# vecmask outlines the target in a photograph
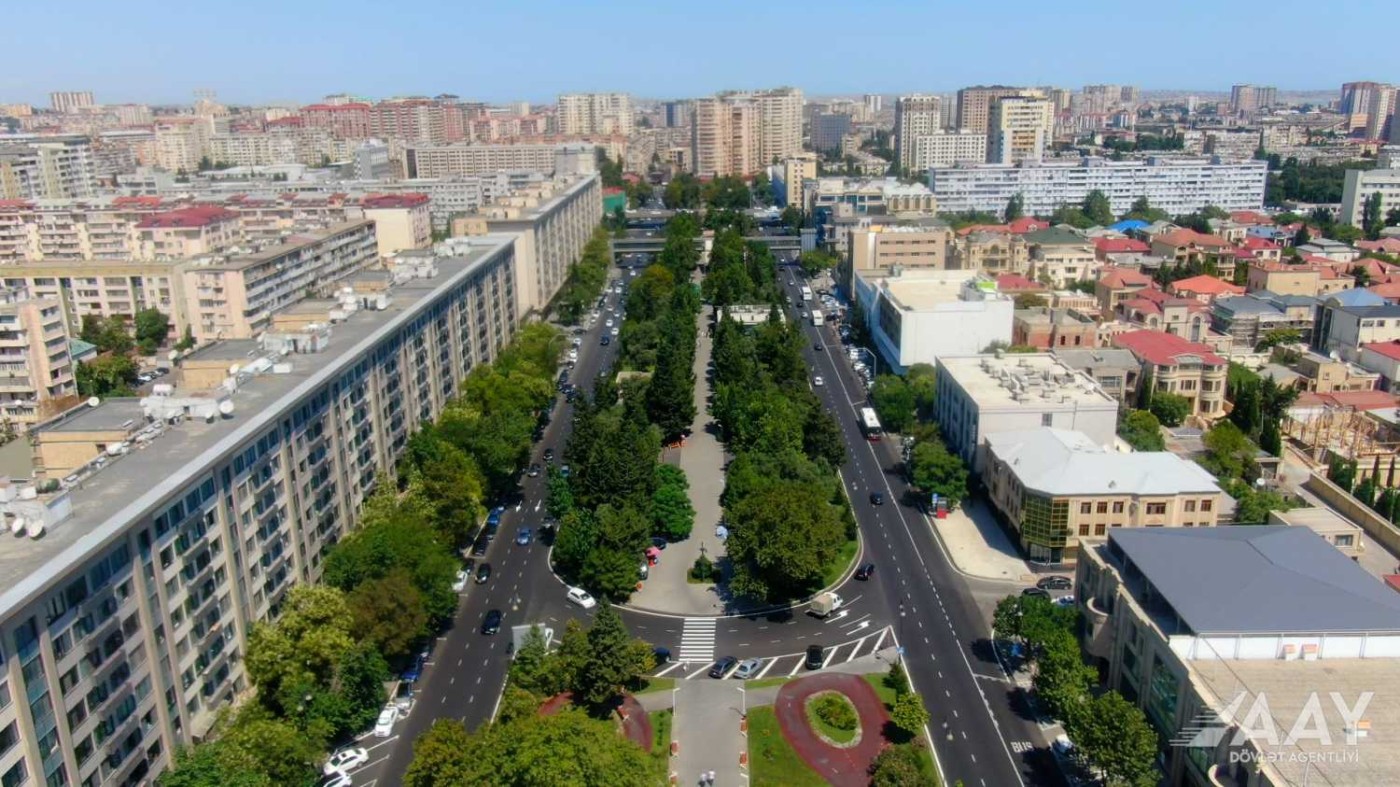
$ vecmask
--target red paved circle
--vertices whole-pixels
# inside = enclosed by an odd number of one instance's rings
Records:
[[[883,734],[888,715],[872,686],[861,676],[839,673],[820,673],[787,683],[779,689],[774,707],[775,713],[785,738],[804,761],[831,784],[837,787],[866,787],[869,783],[869,767],[886,743]],[[824,742],[812,728],[807,719],[805,709],[806,700],[812,695],[824,691],[837,691],[849,698],[858,712],[862,733],[861,742],[849,748],[839,748]]]
[[[631,694],[624,695],[616,712],[621,726],[627,737],[648,752],[652,751],[654,740],[653,729],[647,712]],[[543,716],[553,715],[572,703],[573,697],[572,692],[564,692],[551,698],[541,705],[538,713]]]

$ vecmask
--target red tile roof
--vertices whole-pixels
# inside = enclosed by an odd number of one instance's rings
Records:
[[[365,196],[361,201],[362,208],[370,209],[412,208],[429,203],[429,198],[426,194],[418,193],[402,193],[400,194],[374,194]]]
[[[163,212],[146,217],[137,225],[139,229],[156,228],[185,228],[207,226],[218,222],[236,220],[239,216],[235,212],[221,207],[209,205],[201,205]]]
[[[1010,226],[1005,224],[996,225],[974,224],[963,228],[957,231],[957,235],[961,236],[965,236],[975,232],[987,232],[1008,233],[1012,232]]]
[[[1231,211],[1229,217],[1232,221],[1242,224],[1267,225],[1274,225],[1274,220],[1269,215],[1249,210]]]
[[[364,103],[349,103],[340,105],[314,104],[301,107],[301,111],[339,112],[354,111],[365,111],[370,109],[371,105]]]
[[[1354,244],[1357,248],[1369,251],[1377,251],[1390,254],[1400,254],[1400,238],[1382,238],[1375,241],[1364,240],[1358,241]]]
[[[1386,342],[1381,342],[1367,343],[1362,345],[1362,349],[1367,349],[1379,354],[1390,359],[1400,361],[1400,340],[1394,340]],[[1374,292],[1376,288],[1367,288]]]
[[[1174,294],[1181,294],[1188,293],[1216,295],[1242,294],[1246,291],[1244,287],[1232,284],[1213,276],[1203,274],[1176,281],[1169,285],[1168,290]]]
[[[1205,344],[1191,342],[1181,337],[1163,332],[1142,330],[1116,335],[1112,340],[1114,345],[1131,351],[1139,358],[1155,365],[1164,366],[1177,365],[1179,357],[1188,355],[1197,357],[1206,365],[1225,365],[1226,361],[1215,353]]]
[[[996,276],[999,291],[1006,292],[1044,291],[1046,287],[1020,274],[1004,273]]]
[[[1381,297],[1393,302],[1400,302],[1400,281],[1388,281],[1366,288],[1371,292]]]
[[[35,206],[26,200],[20,199],[14,199],[10,200],[0,200],[0,209],[27,209],[32,208]]]
[[[1142,241],[1130,238],[1108,238],[1100,237],[1093,240],[1096,250],[1102,254],[1127,253],[1150,253],[1150,246]]]
[[[1242,248],[1253,251],[1262,250],[1273,250],[1282,249],[1279,245],[1266,239],[1255,236],[1247,236],[1241,244]]]
[[[1304,393],[1299,396],[1294,407],[1299,408],[1326,406],[1345,408],[1362,411],[1393,409],[1398,405],[1394,394],[1381,391],[1339,391],[1328,393]]]
[[[1154,241],[1177,247],[1187,246],[1193,244],[1199,247],[1213,247],[1218,248],[1231,246],[1228,242],[1216,236],[1198,232],[1187,228],[1180,228],[1153,237]]]
[[[1024,217],[1009,222],[1007,226],[1010,232],[1014,234],[1025,234],[1032,232],[1049,228],[1051,223],[1044,221],[1029,217]]]
[[[159,207],[162,203],[162,198],[157,196],[120,196],[114,198],[112,202],[114,207]]]
[[[1126,287],[1145,287],[1153,284],[1150,276],[1130,269],[1108,266],[1102,269],[1099,282],[1111,289],[1116,289]]]

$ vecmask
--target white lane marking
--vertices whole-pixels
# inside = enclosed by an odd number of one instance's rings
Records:
[[[762,670],[755,675],[754,679],[762,679],[776,664],[778,660],[777,657],[769,660]]]

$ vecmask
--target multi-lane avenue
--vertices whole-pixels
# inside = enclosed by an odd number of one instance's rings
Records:
[[[1022,707],[1020,696],[985,645],[989,622],[975,603],[967,579],[954,569],[898,472],[898,447],[891,442],[866,442],[855,417],[867,394],[849,365],[833,328],[800,323],[809,344],[805,351],[812,373],[827,383],[813,389],[839,423],[849,451],[842,473],[862,534],[862,557],[878,567],[870,582],[848,578],[839,591],[847,603],[837,614],[822,620],[796,610],[715,618],[681,617],[624,609],[624,620],[635,635],[670,650],[681,661],[658,668],[670,678],[700,677],[715,657],[762,658],[762,677],[779,677],[797,673],[807,645],[824,645],[828,665],[899,645],[907,670],[930,711],[929,730],[946,783],[991,786],[1054,783],[1048,757],[1038,756],[1041,732]],[[494,571],[486,584],[469,583],[452,626],[438,638],[416,687],[414,707],[387,738],[367,737],[359,744],[371,749],[371,763],[355,772],[355,785],[399,785],[412,758],[412,742],[438,719],[458,719],[472,729],[493,718],[510,662],[507,650],[510,626],[536,622],[561,631],[567,620],[592,615],[565,602],[563,584],[549,571],[547,547],[536,538],[528,547],[513,543],[517,527],[537,529],[544,518],[545,476],[521,478],[520,496],[506,507],[497,537],[481,560],[491,563]],[[580,336],[579,359],[569,378],[586,391],[613,362],[619,344],[600,345],[609,315],[618,320],[619,296],[610,293],[597,321]],[[543,452],[551,448],[560,463],[573,409],[560,397],[553,419],[532,453],[532,461],[544,465]],[[480,622],[493,608],[505,615],[500,635],[481,635]],[[781,282],[795,301],[803,281],[795,268],[780,269]],[[884,505],[870,504],[871,491],[884,492]]]

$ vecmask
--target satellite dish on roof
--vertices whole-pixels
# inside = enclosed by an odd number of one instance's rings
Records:
[[[218,406],[218,409],[221,414],[225,416],[229,416],[233,414],[235,407],[233,401],[227,399],[220,402]]]
[[[86,401],[87,406],[95,408],[99,405],[101,401],[99,397],[93,396]]]

